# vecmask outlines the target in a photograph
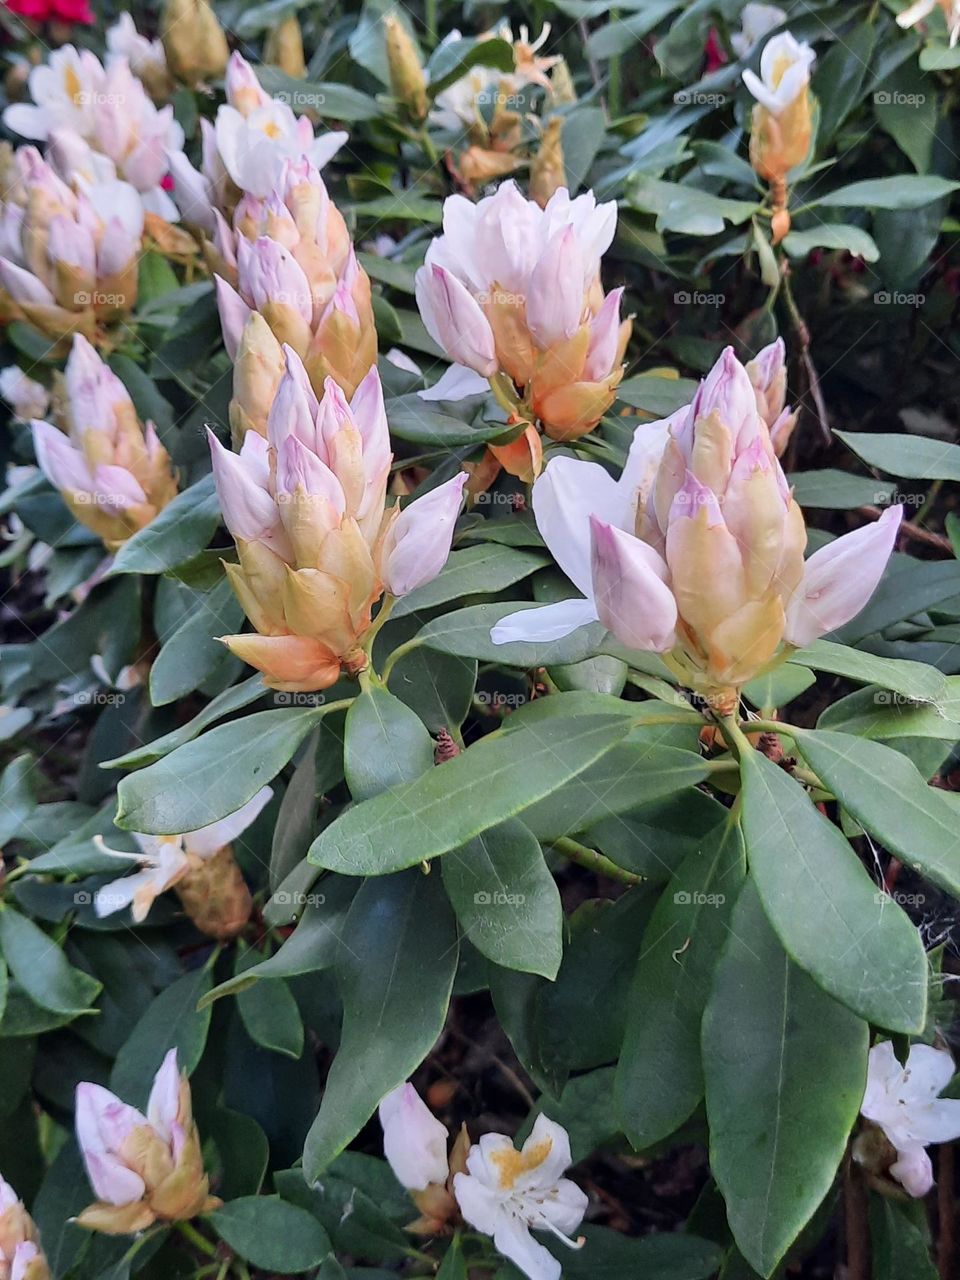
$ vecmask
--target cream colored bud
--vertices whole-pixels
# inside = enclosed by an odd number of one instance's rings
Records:
[[[385,34],[391,89],[394,96],[407,110],[413,118],[419,121],[426,118],[429,108],[425,75],[418,51],[408,31],[396,17],[389,15],[383,19]]]
[[[532,162],[530,172],[529,195],[543,208],[558,189],[567,185],[562,142],[562,119],[555,116],[548,121],[536,155]]]
[[[269,32],[265,45],[263,57],[267,64],[278,66],[286,74],[295,78],[305,78],[306,68],[301,27],[296,14],[291,14]]]
[[[167,0],[161,18],[161,34],[168,65],[175,78],[191,86],[221,76],[225,70],[229,54],[225,33],[207,0]]]

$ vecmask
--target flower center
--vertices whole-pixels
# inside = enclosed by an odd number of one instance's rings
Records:
[[[513,1189],[519,1177],[539,1167],[549,1155],[553,1144],[552,1139],[548,1137],[527,1150],[519,1151],[512,1148],[493,1152],[491,1158],[497,1168],[500,1189],[505,1191]]]

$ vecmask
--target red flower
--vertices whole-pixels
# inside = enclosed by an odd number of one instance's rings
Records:
[[[84,24],[89,25],[94,22],[94,16],[88,0],[4,0],[8,10],[22,18],[38,22],[57,21],[72,24]]]
[[[728,59],[727,55],[721,44],[716,28],[711,28],[704,47],[704,52],[706,60],[704,69],[705,74],[709,74],[727,63]]]

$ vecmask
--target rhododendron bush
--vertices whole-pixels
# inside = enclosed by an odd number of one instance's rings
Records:
[[[153,0],[124,9],[87,0],[8,0],[0,9],[4,93],[0,163],[0,1280],[387,1280],[773,1280],[953,1280],[960,1272],[956,978],[960,975],[960,444],[957,440],[960,14],[957,3],[699,0],[561,0],[538,6]]]

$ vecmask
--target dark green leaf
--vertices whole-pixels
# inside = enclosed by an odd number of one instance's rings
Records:
[[[918,1032],[926,1020],[927,963],[919,933],[901,909],[879,892],[839,829],[818,811],[801,785],[759,752],[744,752],[742,763],[743,827],[751,873],[768,916],[788,954],[827,991],[865,1019],[892,1030]]]
[[[769,1276],[830,1189],[862,1100],[870,1033],[867,1025],[821,990],[784,952],[765,916],[757,892],[748,881],[735,908],[727,943],[721,954],[703,1023],[703,1056],[712,1168],[726,1203],[729,1223],[742,1254],[764,1276]]]
[[[465,752],[412,782],[393,787],[389,791],[355,806],[322,832],[308,855],[314,864],[349,874],[385,874],[446,853],[524,809],[561,787],[613,747],[629,730],[629,720],[623,717],[584,717],[580,722],[540,724],[534,729],[495,733],[468,748]]]
[[[465,935],[480,952],[498,965],[555,978],[562,956],[562,911],[559,891],[547,867],[538,841],[519,820],[513,819],[483,833],[459,849],[452,850],[442,861],[443,881]]]
[[[231,1201],[210,1215],[207,1220],[221,1238],[242,1258],[259,1268],[283,1274],[299,1274],[317,1267],[330,1250],[330,1241],[319,1222],[309,1213],[276,1197],[250,1196]]]
[[[212,976],[208,966],[186,974],[160,993],[146,1010],[116,1059],[110,1078],[111,1089],[123,1100],[141,1108],[145,1105],[154,1076],[168,1051],[176,1047],[179,1069],[190,1075],[198,1065],[206,1043],[210,1020],[210,1008],[198,1009],[198,1002],[211,988]]]
[[[727,934],[729,918],[744,879],[745,856],[739,824],[728,820],[718,827],[696,852],[687,857],[667,884],[647,928],[628,1003],[627,1028],[616,1080],[617,1105],[625,1133],[636,1148],[651,1146],[665,1138],[687,1120],[704,1096],[700,1048],[700,1026],[717,958]]]
[[[20,985],[32,1001],[41,1008],[59,1014],[77,1015],[88,1012],[101,989],[100,983],[69,963],[60,945],[34,923],[8,905],[0,909],[0,947],[11,975]]]
[[[344,1009],[340,1049],[330,1069],[320,1111],[308,1136],[303,1155],[305,1176],[313,1183],[362,1128],[385,1094],[406,1080],[426,1057],[443,1028],[457,964],[457,928],[438,875],[415,871],[368,880],[357,893],[344,929],[344,943],[335,966]]]

